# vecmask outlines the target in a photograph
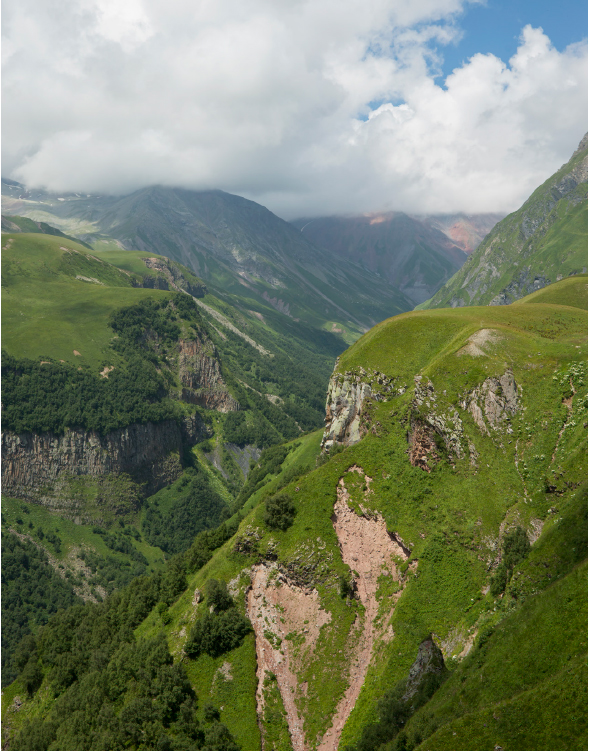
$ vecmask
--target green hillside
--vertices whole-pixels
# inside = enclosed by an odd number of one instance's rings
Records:
[[[588,276],[575,276],[562,280],[531,294],[524,298],[515,302],[515,304],[547,304],[562,305],[579,308],[584,310],[588,310]]]
[[[212,296],[196,276],[172,261],[143,252],[117,251],[95,252],[62,236],[22,233],[3,235],[2,296],[3,336],[3,431],[46,436],[53,440],[74,430],[95,430],[104,436],[134,423],[176,421],[181,427],[185,418],[194,414],[202,428],[198,447],[182,456],[170,456],[180,477],[149,499],[140,479],[126,475],[91,476],[76,472],[54,488],[51,502],[45,489],[33,488],[17,498],[3,496],[3,532],[19,537],[21,546],[35,545],[47,576],[54,566],[52,582],[84,597],[97,600],[138,576],[162,566],[165,557],[186,549],[198,532],[216,526],[240,507],[240,492],[250,465],[264,448],[322,424],[326,384],[334,358],[343,349],[340,338],[293,321],[262,305],[250,311],[239,298]],[[212,405],[197,406],[189,400],[204,389],[182,389],[178,349],[182,338],[200,340],[209,369],[218,367],[218,385],[206,392],[242,409],[225,414]],[[11,680],[10,652],[15,646],[14,639],[43,623],[49,612],[35,593],[23,595],[16,611],[4,601],[3,677]],[[10,471],[11,456],[5,451],[3,473]],[[25,623],[17,613],[22,606],[30,609]],[[196,294],[200,307],[178,289]],[[45,492],[44,506],[30,501]]]
[[[30,193],[11,181],[2,181],[3,211],[8,217],[22,214],[30,220],[48,223],[80,238],[98,250],[126,249],[166,257],[190,269],[210,285],[215,294],[228,293],[247,301],[247,308],[257,310],[260,305],[278,312],[280,317],[318,329],[331,331],[349,344],[377,321],[411,308],[413,302],[395,286],[360,266],[308,241],[301,232],[257,203],[219,190],[195,191],[159,186],[147,187],[126,196],[59,196],[38,191]],[[444,270],[446,278],[451,267],[447,263]],[[26,201],[19,197],[27,192]]]
[[[569,161],[535,191],[519,210],[511,214],[497,224],[465,264],[421,309],[475,305],[505,305],[564,277],[588,272],[588,188],[587,165],[588,149],[586,135]]]
[[[475,307],[404,313],[375,326],[339,358],[332,382],[345,402],[360,384],[370,384],[373,396],[363,402],[359,442],[318,455],[319,432],[274,448],[243,493],[245,518],[223,525],[217,537],[200,538],[167,568],[166,583],[142,577],[103,604],[53,617],[30,645],[23,674],[4,692],[4,705],[13,749],[118,747],[183,749],[193,747],[233,748],[229,736],[217,747],[211,738],[229,732],[243,751],[265,748],[382,750],[511,748],[543,750],[584,748],[586,617],[587,313],[578,306],[555,304],[566,295],[580,302],[581,278],[544,291],[546,302],[533,297],[511,307]],[[448,670],[411,700],[404,693],[419,648],[429,634],[441,650]],[[151,655],[149,665],[169,665],[150,691],[138,666],[141,654]],[[151,706],[150,730],[142,737],[135,728]]]

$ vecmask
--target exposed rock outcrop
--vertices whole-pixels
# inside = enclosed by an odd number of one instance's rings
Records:
[[[361,368],[356,372],[347,372],[343,374],[333,374],[329,382],[326,405],[325,428],[321,446],[323,451],[327,452],[336,444],[353,445],[361,440],[366,431],[366,426],[362,424],[363,408],[368,399],[380,400],[384,398],[394,390],[394,380],[376,371],[368,372]]]
[[[519,408],[519,390],[512,373],[509,369],[499,378],[488,378],[479,386],[472,391],[459,403],[464,410],[468,410],[483,434],[490,435],[490,430],[511,433],[513,432],[510,423],[510,418],[515,415]]]
[[[141,287],[149,288],[180,291],[199,298],[203,297],[207,292],[205,284],[200,281],[194,281],[186,278],[177,264],[170,260],[161,258],[152,257],[142,259],[147,268],[158,272],[158,276],[153,276],[147,275],[143,278]]]
[[[430,636],[420,644],[417,657],[410,670],[404,695],[403,700],[407,701],[413,698],[418,692],[426,677],[430,674],[437,676],[441,676],[446,670],[443,655],[440,649]]]
[[[175,480],[182,471],[181,457],[184,442],[193,443],[207,435],[207,429],[198,416],[194,415],[186,419],[181,428],[177,422],[170,420],[159,423],[134,424],[103,436],[94,431],[80,430],[67,430],[64,435],[27,433],[17,434],[6,432],[2,434],[2,484],[4,494],[65,510],[78,508],[79,504],[72,494],[71,482],[77,478],[93,478],[102,482],[114,476],[125,476],[129,483],[124,495],[133,495],[132,502],[147,494],[151,494]]]
[[[414,379],[414,397],[412,403],[413,416],[411,420],[408,436],[409,447],[408,452],[411,464],[430,473],[433,464],[440,460],[445,451],[449,460],[453,461],[454,456],[460,459],[464,456],[464,450],[462,444],[463,430],[462,421],[456,409],[452,406],[443,407],[438,405],[434,386],[430,380],[424,381],[423,376],[417,375]],[[441,439],[437,442],[437,436]]]
[[[198,338],[193,340],[180,340],[178,364],[180,381],[183,386],[181,396],[183,401],[196,404],[208,409],[214,409],[223,413],[239,410],[240,405],[229,393],[222,376],[220,364],[213,345],[210,341],[204,338]]]

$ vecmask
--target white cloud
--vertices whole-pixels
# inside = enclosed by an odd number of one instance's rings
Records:
[[[568,158],[586,128],[587,50],[581,43],[558,53],[540,29],[524,28],[516,55],[506,63],[491,55],[476,55],[439,85],[436,81],[437,49],[459,38],[458,14],[467,6],[465,0],[200,0],[128,0],[81,0],[67,9],[60,0],[7,0],[4,15],[4,173],[29,184],[57,190],[124,192],[155,183],[197,188],[218,187],[252,197],[284,216],[393,209],[417,212],[450,211],[507,211],[516,208],[538,184]]]

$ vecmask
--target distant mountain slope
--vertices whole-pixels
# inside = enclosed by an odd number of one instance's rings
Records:
[[[326,249],[343,259],[357,264],[381,277],[416,303],[424,302],[465,262],[465,252],[439,229],[423,221],[400,212],[388,213],[341,217],[337,216],[299,219],[293,222],[303,235],[316,245]]]
[[[496,224],[504,218],[505,214],[493,213],[470,215],[463,214],[437,215],[419,217],[424,223],[443,232],[448,238],[468,254],[472,253]]]
[[[58,229],[44,222],[36,222],[26,217],[14,216],[9,217],[2,216],[1,221],[2,232],[11,233],[18,233],[20,232],[46,234],[65,238],[81,244],[91,250],[93,248],[83,241],[65,234]]]
[[[424,307],[428,308],[459,307],[466,305],[505,305],[568,275],[587,272],[588,148],[586,134],[569,161],[533,193],[521,208],[498,223],[463,267]]]
[[[55,196],[36,191],[31,193],[9,181],[3,181],[3,210],[8,214],[18,213],[38,221],[49,221],[89,242],[95,242],[103,237],[114,238],[121,247],[164,255],[189,267],[202,278],[226,291],[269,304],[286,316],[342,334],[349,342],[378,321],[414,307],[412,301],[385,280],[330,252],[316,247],[291,225],[256,203],[221,191],[193,191],[156,186],[140,190],[128,196],[118,197],[66,195]]]

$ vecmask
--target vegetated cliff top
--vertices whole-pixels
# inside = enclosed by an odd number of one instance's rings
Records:
[[[551,283],[573,274],[587,273],[588,148],[587,133],[570,160],[532,194],[520,209],[498,223],[458,273],[421,308],[459,307],[469,305],[505,305]]]
[[[299,463],[307,464],[317,451],[319,434],[295,439],[280,472],[256,483],[238,530],[199,571],[186,563],[186,589],[159,608],[154,606],[134,631],[138,650],[163,631],[178,670],[184,670],[200,701],[196,717],[209,728],[211,703],[244,751],[260,748],[261,735],[276,747],[381,749],[402,740],[399,718],[404,718],[405,747],[421,749],[481,748],[481,738],[501,747],[555,749],[557,742],[577,747],[586,708],[583,687],[586,625],[580,604],[585,598],[584,561],[586,554],[583,486],[586,476],[587,319],[583,309],[554,302],[588,281],[567,279],[544,292],[550,301],[523,300],[521,305],[409,312],[378,325],[341,356],[334,379],[372,384],[378,397],[364,401],[358,442],[293,475]],[[424,704],[399,705],[395,687],[408,678],[421,644],[431,633],[451,674]],[[211,578],[227,583],[235,611],[249,614],[255,632],[226,639],[228,623],[242,623],[235,615],[216,618],[204,593]],[[63,722],[42,688],[27,705],[27,716],[45,717],[47,733]],[[523,536],[530,542],[520,557],[508,558],[510,535]],[[117,643],[97,671],[117,671]],[[41,655],[45,687],[61,678]],[[85,718],[84,732],[99,733],[98,711]],[[79,691],[82,681],[66,686],[60,706]],[[205,646],[217,623],[225,641]],[[19,679],[5,694],[8,703],[23,689]],[[124,695],[116,695],[115,713],[127,705]],[[379,382],[387,378],[392,388],[379,393]],[[373,560],[371,548],[385,556]]]

